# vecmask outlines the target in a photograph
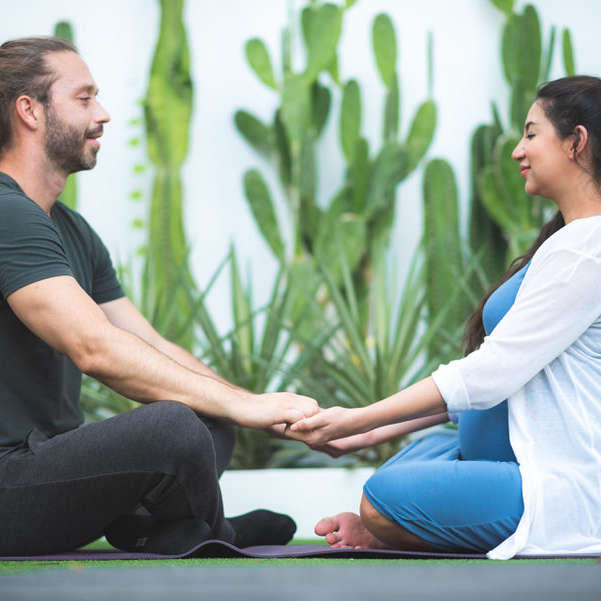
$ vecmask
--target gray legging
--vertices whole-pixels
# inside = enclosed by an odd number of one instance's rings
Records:
[[[235,427],[229,424],[198,417],[196,413],[181,403],[165,401],[148,404],[114,417],[49,438],[34,429],[20,448],[0,458],[0,555],[39,554],[72,550],[92,541],[109,531],[112,523],[122,524],[130,515],[134,526],[137,519],[160,522],[162,526],[185,524],[185,528],[176,530],[170,540],[178,539],[177,549],[170,548],[169,535],[163,531],[158,544],[145,546],[144,550],[159,552],[181,552],[181,544],[189,548],[207,538],[218,538],[232,543],[234,531],[224,518],[218,479],[231,457],[235,439]],[[135,512],[150,514],[151,518],[136,518]]]

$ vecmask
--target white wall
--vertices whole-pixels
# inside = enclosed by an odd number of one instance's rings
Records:
[[[244,107],[265,119],[270,119],[278,98],[253,76],[244,59],[243,46],[248,37],[259,36],[265,40],[278,67],[280,30],[287,20],[286,0],[187,0],[185,17],[192,54],[196,101],[189,158],[183,169],[186,198],[186,225],[193,245],[193,268],[201,285],[205,284],[233,239],[241,255],[252,268],[256,302],[264,301],[276,265],[252,221],[243,196],[240,177],[247,168],[258,165],[267,175],[273,191],[277,191],[277,180],[240,138],[233,125],[234,110]],[[463,202],[467,196],[469,138],[476,125],[489,119],[491,98],[499,101],[504,115],[507,101],[499,55],[502,14],[487,0],[422,0],[418,3],[398,0],[361,0],[347,13],[340,47],[341,77],[360,79],[364,108],[363,129],[374,148],[378,143],[384,89],[377,76],[370,44],[370,26],[375,15],[383,10],[393,18],[399,39],[403,133],[414,109],[426,94],[426,37],[428,29],[434,34],[435,94],[439,109],[439,125],[429,156],[444,156],[455,168]],[[127,256],[144,240],[140,232],[132,232],[130,221],[144,215],[145,205],[127,200],[131,190],[142,187],[148,199],[150,176],[133,176],[133,164],[144,161],[144,150],[128,146],[128,140],[140,130],[127,125],[130,118],[140,116],[139,100],[144,96],[151,57],[158,32],[158,3],[151,0],[31,0],[26,3],[0,0],[0,41],[27,35],[48,34],[59,19],[72,21],[78,46],[101,90],[101,99],[113,117],[106,129],[98,165],[93,171],[80,174],[80,208],[108,244],[114,258]],[[594,74],[601,72],[597,49],[597,31],[601,18],[601,4],[587,0],[538,0],[536,4],[543,21],[545,33],[552,24],[572,30],[578,71]],[[399,210],[394,245],[401,273],[421,232],[421,170],[399,187]],[[343,166],[337,138],[337,115],[331,115],[320,153],[320,200],[325,203],[341,181]],[[225,277],[211,298],[211,305],[223,328],[229,327],[228,285]],[[563,75],[557,52],[552,76]]]

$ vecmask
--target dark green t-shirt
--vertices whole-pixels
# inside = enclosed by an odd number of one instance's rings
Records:
[[[58,202],[53,206],[50,217],[32,200],[26,196],[17,183],[6,174],[0,173],[0,457],[23,442],[33,427],[50,436],[76,428],[84,422],[79,405],[81,373],[69,358],[55,350],[30,331],[14,314],[6,300],[11,293],[31,283],[56,276],[71,275],[98,305],[124,296],[118,281],[107,250],[99,237],[82,216]]]

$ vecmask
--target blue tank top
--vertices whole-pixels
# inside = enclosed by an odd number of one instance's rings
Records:
[[[516,461],[509,439],[507,400],[487,410],[472,410],[461,412],[459,416],[459,442],[461,459],[469,460]],[[489,298],[485,304],[482,317],[485,333],[489,335],[514,303],[518,291],[528,268],[529,263],[501,285]]]

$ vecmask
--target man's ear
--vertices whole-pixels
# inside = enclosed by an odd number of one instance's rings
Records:
[[[43,121],[45,115],[43,106],[40,102],[28,95],[23,95],[18,97],[15,103],[15,117],[17,121],[27,128],[33,131],[39,129]]]

